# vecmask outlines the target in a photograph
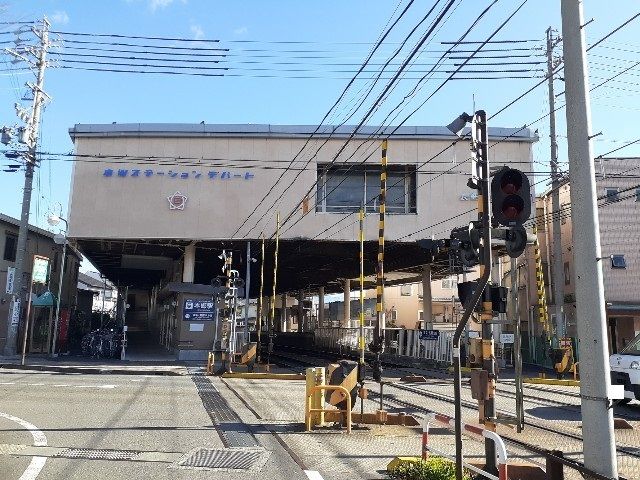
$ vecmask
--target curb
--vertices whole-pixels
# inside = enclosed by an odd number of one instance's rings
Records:
[[[226,372],[222,374],[223,379],[224,378],[258,379],[283,380],[305,380],[307,375],[301,374],[281,373],[259,372],[252,373],[246,372]]]
[[[550,385],[573,386],[580,386],[580,380],[569,380],[571,379],[563,380],[547,378],[524,378],[522,383],[529,384],[545,384]]]
[[[111,368],[107,367],[94,367],[72,366],[36,365],[0,364],[0,370],[33,370],[47,372],[51,372],[73,374],[102,374],[125,375],[154,375],[177,376],[183,376],[187,374],[174,370],[152,370],[130,369],[125,369],[118,367]]]

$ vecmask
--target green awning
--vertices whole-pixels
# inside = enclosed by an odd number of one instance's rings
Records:
[[[56,299],[54,295],[49,291],[47,291],[42,294],[34,299],[32,303],[33,307],[53,307],[56,303]]]

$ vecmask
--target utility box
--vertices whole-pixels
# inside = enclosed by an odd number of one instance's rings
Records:
[[[488,372],[485,370],[475,370],[471,372],[471,384],[472,398],[476,400],[489,400],[487,384],[488,386]]]
[[[469,364],[469,367],[473,368],[482,366],[482,340],[479,338],[469,338],[469,351],[467,356]]]

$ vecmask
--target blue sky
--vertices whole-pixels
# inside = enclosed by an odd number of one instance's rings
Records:
[[[0,0],[2,21],[33,20],[47,15],[56,31],[209,39],[218,39],[236,55],[234,62],[258,60],[253,49],[268,50],[280,57],[300,55],[283,50],[310,50],[330,60],[305,59],[303,69],[322,70],[316,63],[331,62],[348,65],[331,69],[349,71],[360,65],[399,3],[402,9],[409,0],[307,2],[303,1],[123,0],[93,1],[81,0]],[[106,73],[56,68],[56,62],[46,72],[45,89],[54,100],[44,110],[40,150],[50,152],[70,152],[73,146],[66,131],[76,123],[154,122],[318,124],[347,83],[350,73],[318,73],[326,78],[283,78],[297,74],[281,71],[292,67],[268,65],[279,70],[275,78],[257,78],[265,64],[236,63],[233,78]],[[444,125],[463,110],[471,111],[473,95],[477,107],[492,113],[539,80],[528,80],[462,81],[450,82],[407,121],[408,125]],[[637,86],[637,74],[632,70],[592,94],[593,132],[603,132],[594,143],[595,154],[603,153],[638,137],[635,120],[626,120],[638,110],[640,90]],[[60,202],[66,212],[71,172],[71,163],[43,161],[35,182],[31,222],[44,227],[46,212]],[[593,52],[592,86],[611,76],[640,58],[640,43],[633,37],[640,24],[638,19]],[[530,0],[495,39],[540,39],[540,46],[548,25],[560,29],[560,0]],[[640,10],[638,1],[617,0],[613,9],[610,2],[585,0],[585,18],[595,20],[586,27],[588,42],[595,41]],[[18,123],[13,106],[23,93],[22,85],[33,78],[30,74],[11,74],[6,56],[0,59],[0,126]],[[491,121],[492,126],[519,127],[547,113],[547,90],[542,87]],[[426,50],[443,49],[438,42],[455,40],[483,8],[492,3],[488,0],[463,0]],[[13,216],[19,216],[23,178],[20,173],[0,172],[0,211]],[[432,5],[434,0],[416,0],[377,57],[382,62]],[[500,0],[468,38],[481,41],[513,11],[521,0]],[[405,79],[368,123],[377,124],[418,80]],[[542,140],[534,147],[534,156],[541,171],[548,171],[548,120],[536,124]],[[557,115],[561,159],[567,157],[563,109]],[[413,105],[419,104],[441,81],[432,80],[416,96]],[[640,155],[640,146],[635,145],[619,152],[626,155]],[[436,53],[425,52],[419,59],[426,64],[435,60]],[[303,44],[267,43],[283,41],[311,42]],[[556,92],[562,92],[562,81],[556,81]],[[358,82],[355,92],[365,84]]]

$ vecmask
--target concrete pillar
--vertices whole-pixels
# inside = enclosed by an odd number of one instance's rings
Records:
[[[423,315],[425,327],[427,329],[431,329],[433,326],[432,303],[431,278],[431,265],[425,265],[423,268],[422,284],[423,286]]]
[[[182,282],[189,283],[193,283],[194,279],[195,263],[196,250],[195,241],[185,247],[183,266]]]
[[[305,329],[304,328],[304,311],[303,307],[304,299],[304,293],[301,289],[298,293],[298,310],[297,315],[298,329],[298,333],[302,333]]]
[[[281,331],[283,332],[287,332],[287,321],[288,317],[287,304],[287,298],[286,293],[285,293],[281,295]]]
[[[319,291],[318,295],[319,297],[317,321],[317,326],[321,328],[325,327],[324,312],[324,288],[322,285],[320,288],[319,286]]]
[[[351,320],[350,311],[350,279],[344,279],[344,310],[343,321],[341,325],[343,327],[350,327],[350,318]]]

